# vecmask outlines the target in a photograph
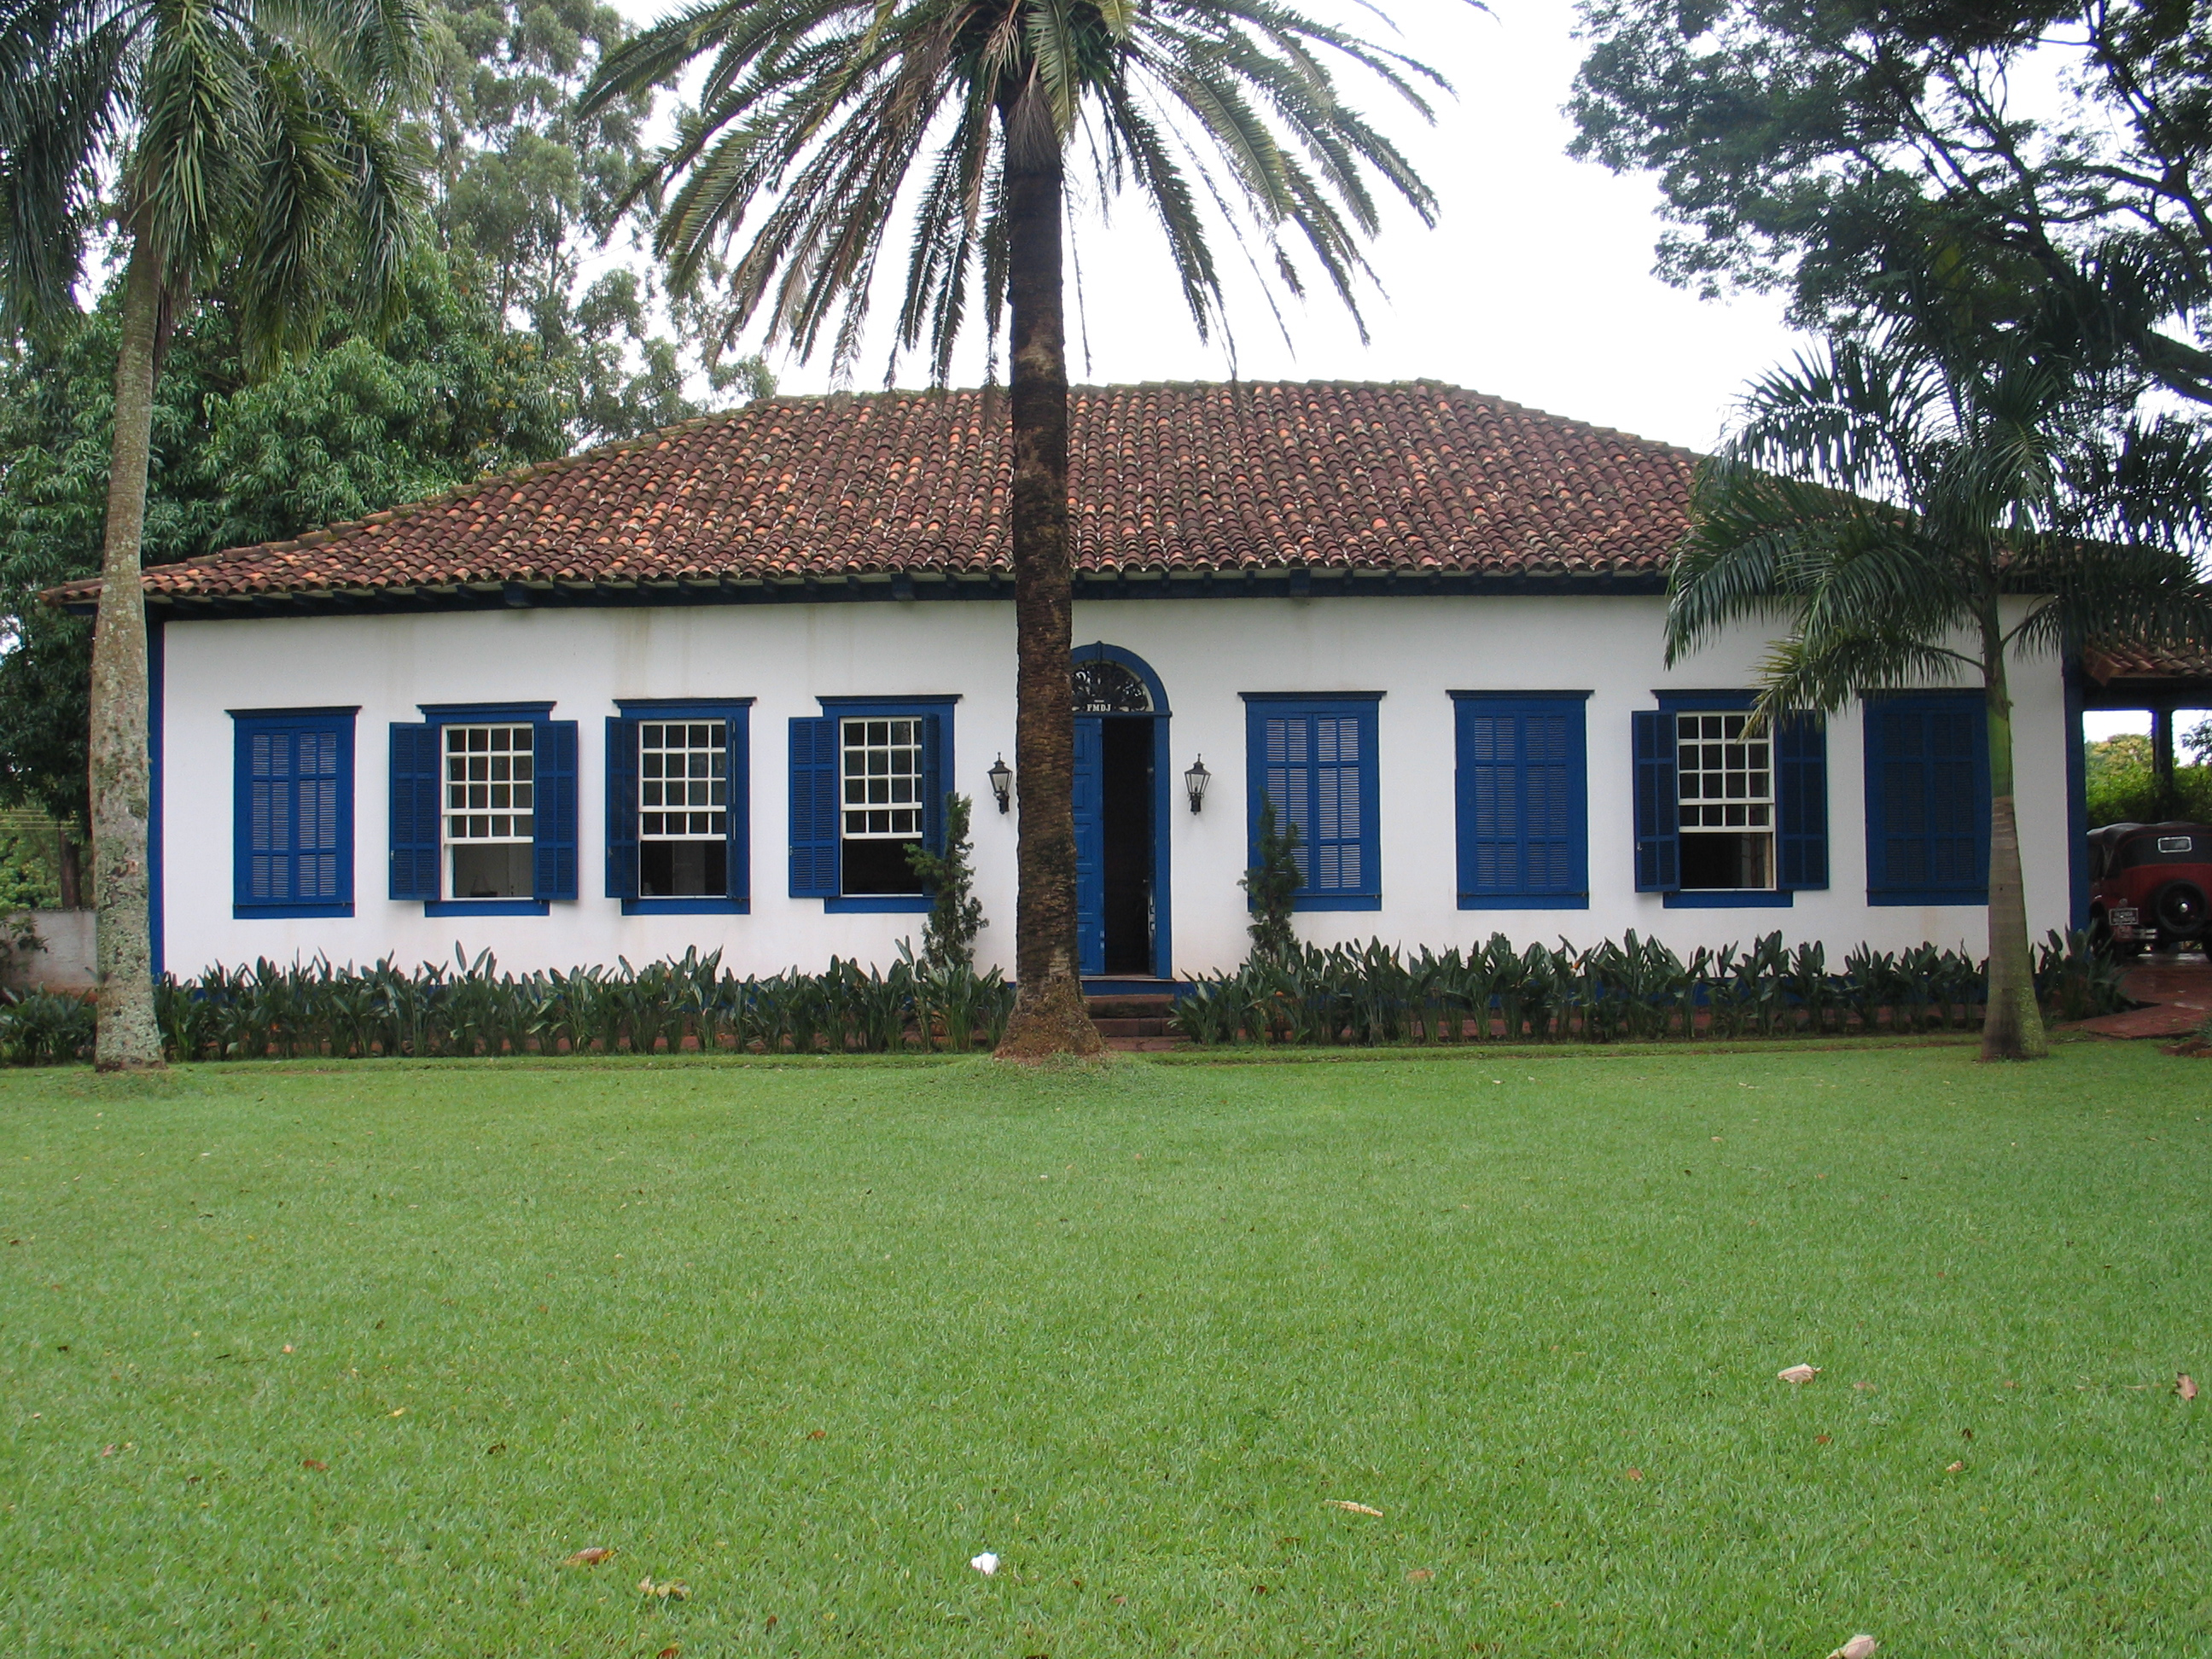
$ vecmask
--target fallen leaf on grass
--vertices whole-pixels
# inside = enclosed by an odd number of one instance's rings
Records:
[[[1642,1470],[1638,1468],[1631,1468],[1626,1471],[1626,1478],[1632,1481],[1641,1482],[1644,1478]]]
[[[1794,1384],[1802,1384],[1809,1382],[1820,1374],[1820,1368],[1806,1364],[1798,1364],[1783,1370],[1777,1373],[1778,1379]]]
[[[684,1600],[689,1597],[689,1587],[684,1582],[673,1580],[656,1582],[649,1575],[641,1579],[638,1587],[639,1592],[642,1595],[665,1599]]]
[[[681,1650],[680,1644],[671,1644],[658,1653],[655,1659],[678,1659]]]
[[[1431,1581],[1434,1577],[1433,1571],[1423,1568],[1417,1568],[1407,1571],[1405,1577],[1408,1583],[1420,1583]]]
[[[562,1563],[565,1567],[585,1566],[595,1566],[611,1558],[617,1552],[615,1548],[609,1547],[590,1547],[577,1551]]]
[[[811,1440],[822,1440],[826,1438],[826,1430],[817,1429],[809,1432],[807,1438]]]
[[[1819,1444],[1827,1444],[1832,1443],[1832,1437],[1826,1434],[1821,1434],[1815,1437],[1815,1443]]]
[[[1383,1515],[1382,1510],[1362,1503],[1351,1500],[1327,1500],[1329,1505],[1347,1512],[1379,1518]]]
[[[1953,1462],[1946,1466],[1945,1473],[1951,1474],[1963,1471],[1966,1466],[1962,1461]]]
[[[404,1416],[406,1413],[407,1408],[404,1407],[393,1409],[389,1414],[390,1417],[395,1419]]]
[[[1826,1659],[1873,1659],[1878,1650],[1879,1644],[1872,1636],[1863,1633],[1855,1635],[1840,1647],[1832,1651]]]
[[[305,1469],[315,1472],[327,1472],[329,1465],[324,1461],[311,1457],[306,1457],[301,1460],[301,1467]]]
[[[2185,1401],[2192,1401],[2197,1396],[2198,1389],[2188,1373],[2178,1374],[2175,1388],[2177,1394]]]

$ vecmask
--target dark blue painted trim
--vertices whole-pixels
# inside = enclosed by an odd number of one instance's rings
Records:
[[[1662,896],[1665,908],[1717,909],[1794,908],[1794,890],[1668,890]]]
[[[1165,976],[1155,979],[1121,977],[1089,976],[1081,980],[1085,996],[1105,998],[1166,994],[1178,999],[1189,995],[1195,988],[1195,981]]]
[[[252,718],[268,720],[310,719],[322,717],[358,715],[361,705],[328,706],[275,708],[246,708],[225,709],[225,713],[234,718]]]
[[[1759,693],[1738,688],[1701,690],[1656,690],[1653,695],[1662,710],[1692,708],[1724,712],[1748,710],[1757,702]]]
[[[1162,712],[1154,715],[1153,886],[1152,890],[1154,932],[1153,966],[1155,974],[1164,979],[1172,974],[1172,927],[1171,812],[1176,794],[1176,780],[1170,775],[1170,716],[1165,713],[1164,695],[1155,692],[1162,700]]]
[[[626,714],[634,713],[641,718],[659,715],[670,718],[720,718],[728,708],[750,708],[757,700],[750,696],[729,697],[673,699],[615,699],[615,706]]]
[[[2086,796],[2086,756],[2083,724],[2084,702],[2083,671],[2078,658],[2069,653],[2063,665],[2063,720],[2067,751],[2066,771],[2069,924],[2075,930],[2085,930],[2089,925],[2089,887],[2086,838],[2088,830]]]
[[[878,710],[894,714],[937,711],[962,701],[963,694],[921,694],[899,696],[823,696],[817,697],[817,703],[825,709],[835,709],[844,714]]]
[[[1293,897],[1293,913],[1337,911],[1358,911],[1378,910],[1382,907],[1380,893],[1340,893],[1315,896],[1301,894]]]
[[[1589,690],[1449,690],[1446,696],[1455,701],[1493,700],[1512,702],[1577,700],[1589,701],[1595,694]]]
[[[628,898],[622,901],[622,913],[625,915],[750,915],[750,899],[708,896]]]
[[[205,596],[148,595],[149,605],[175,619],[478,612],[511,609],[624,609],[871,602],[910,599],[1011,603],[1014,595],[1011,571],[977,580],[912,580],[904,589],[892,580],[806,580],[773,582],[742,579],[680,585],[571,586],[503,583],[495,592],[459,586],[447,590]],[[1305,598],[1420,600],[1445,596],[1575,595],[1578,596],[1660,595],[1667,592],[1664,573],[1568,577],[1335,569],[1212,572],[1177,579],[1079,571],[1072,581],[1073,597],[1079,601]],[[66,605],[70,614],[92,616],[97,605],[90,599]]]
[[[823,901],[826,914],[926,914],[933,908],[933,901],[928,895],[868,895],[830,896]]]
[[[1098,641],[1075,648],[1071,653],[1071,664],[1101,660],[1115,662],[1133,671],[1146,686],[1153,704],[1151,714],[1164,717],[1171,713],[1161,680],[1147,662],[1135,653],[1121,647]],[[1110,715],[1097,715],[1100,718],[1114,718]]]
[[[1869,890],[1866,903],[1870,908],[1893,908],[1911,906],[1941,906],[1979,908],[1987,908],[1986,890],[1956,889],[1934,889],[1930,890]]]
[[[544,720],[556,705],[553,701],[529,702],[468,704],[417,704],[418,709],[432,725],[454,724],[529,723]]]
[[[1988,901],[1987,874],[1993,808],[1990,779],[1985,693],[1978,689],[1952,689],[1869,693],[1861,699],[1868,904],[1872,908],[1931,904],[1957,904],[1986,908]],[[1977,793],[1974,839],[1984,881],[1936,888],[1894,885],[1887,881],[1884,821],[1887,811],[1885,767],[1887,757],[1880,726],[1881,714],[1893,708],[1926,713],[1941,707],[1961,710],[1972,705]]]
[[[1247,868],[1257,867],[1260,806],[1266,798],[1264,737],[1265,708],[1286,707],[1313,714],[1340,714],[1344,704],[1368,705],[1355,713],[1364,725],[1367,739],[1360,769],[1361,821],[1359,841],[1364,854],[1362,885],[1358,889],[1317,895],[1304,890],[1292,896],[1292,912],[1380,909],[1381,904],[1379,795],[1379,709],[1376,707],[1383,693],[1240,693],[1248,706],[1245,740],[1247,767]]]
[[[477,900],[445,900],[425,902],[424,914],[430,917],[546,915],[550,914],[550,901],[532,899],[480,899]]]
[[[149,696],[149,805],[148,846],[149,967],[152,979],[158,983],[165,973],[165,940],[164,726],[166,696],[166,618],[156,613],[148,617]]]
[[[1560,909],[1587,910],[1590,906],[1587,892],[1575,895],[1520,895],[1490,893],[1458,895],[1457,908],[1463,911]]]
[[[1378,702],[1388,694],[1382,691],[1318,691],[1315,692],[1241,692],[1240,698],[1247,702],[1285,702],[1318,704],[1322,703]]]
[[[248,906],[233,903],[234,920],[262,920],[298,918],[350,917],[356,913],[352,904]]]

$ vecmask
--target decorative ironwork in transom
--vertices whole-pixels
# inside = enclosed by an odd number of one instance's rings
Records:
[[[1093,659],[1073,665],[1073,710],[1082,714],[1149,714],[1154,712],[1150,691],[1141,678],[1127,666],[1105,659]]]

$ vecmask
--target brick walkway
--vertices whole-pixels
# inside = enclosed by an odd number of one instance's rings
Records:
[[[2147,1006],[2081,1022],[2070,1029],[2114,1038],[2171,1038],[2190,1035],[2212,1017],[2212,964],[2201,954],[2152,957],[2130,971],[2122,985],[2127,994]]]

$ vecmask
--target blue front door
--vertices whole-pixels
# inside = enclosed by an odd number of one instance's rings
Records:
[[[1103,719],[1079,715],[1074,719],[1073,803],[1078,885],[1079,973],[1095,977],[1105,972],[1105,916],[1103,775]]]

